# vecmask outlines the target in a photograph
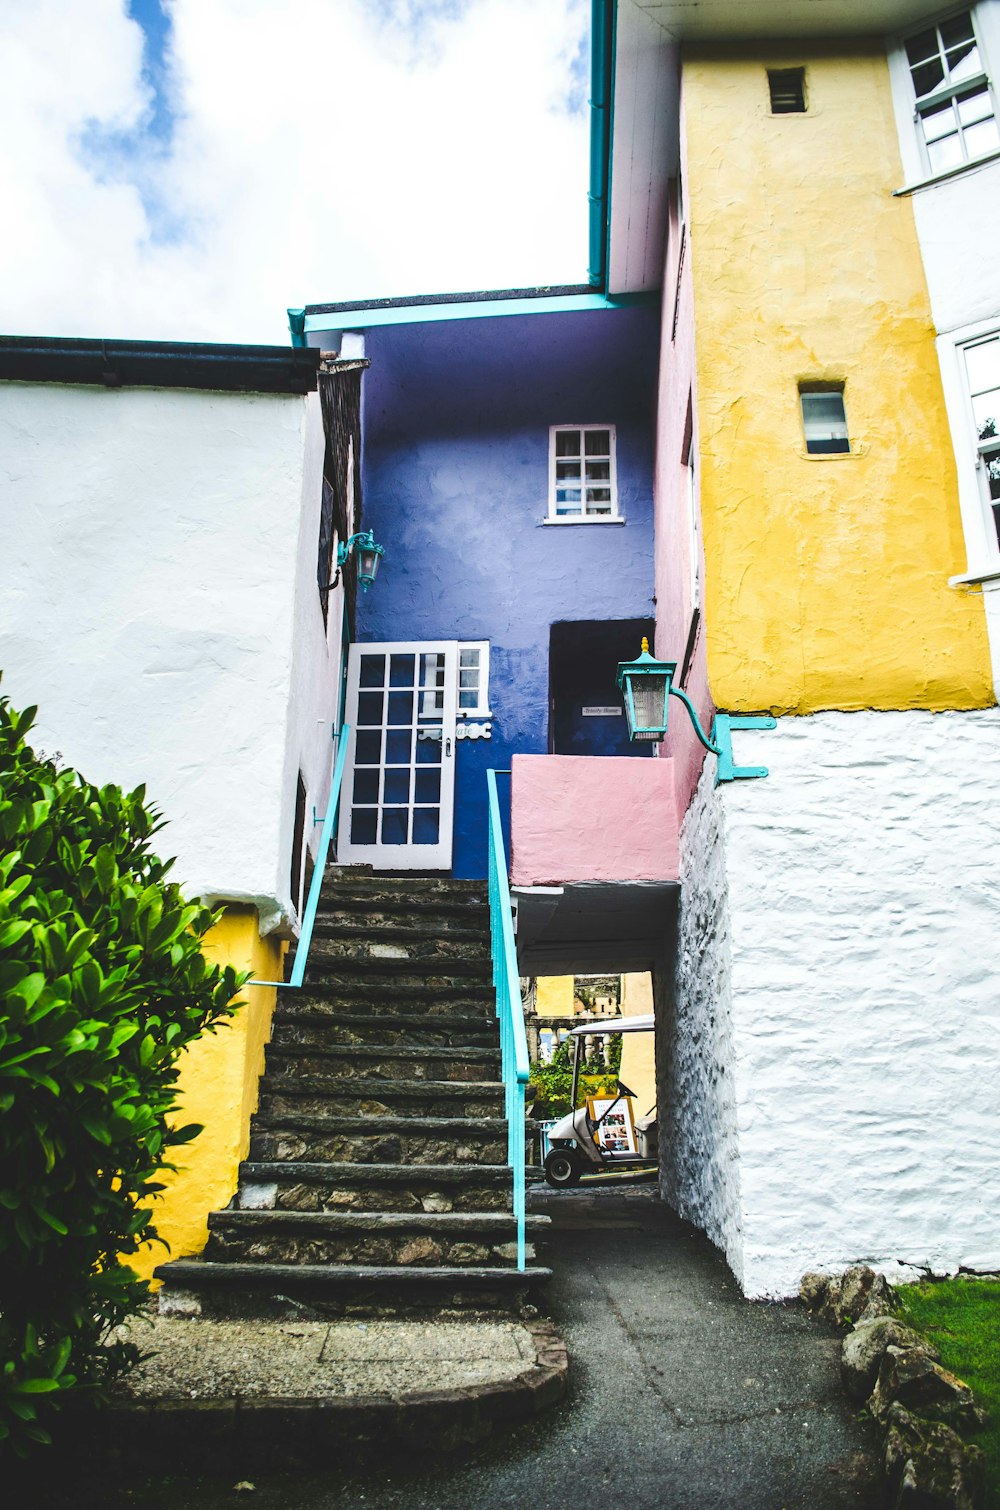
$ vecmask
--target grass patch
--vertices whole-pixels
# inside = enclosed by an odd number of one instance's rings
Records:
[[[985,1454],[989,1503],[1000,1506],[1000,1280],[961,1278],[898,1286],[896,1292],[903,1317],[938,1347],[943,1365],[973,1387],[978,1404],[988,1413],[988,1423],[975,1437]]]

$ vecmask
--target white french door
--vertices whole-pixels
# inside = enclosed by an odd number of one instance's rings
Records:
[[[353,644],[349,651],[345,720],[350,730],[340,814],[337,854],[339,864],[366,863],[383,870],[450,869],[452,858],[458,641]]]

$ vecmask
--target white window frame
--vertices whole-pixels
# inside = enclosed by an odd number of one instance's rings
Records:
[[[544,523],[554,525],[570,525],[619,524],[625,522],[619,510],[616,451],[616,425],[609,423],[579,424],[561,423],[549,428],[549,474],[547,514]],[[559,514],[556,510],[556,438],[559,433],[579,432],[581,436],[581,468],[585,463],[585,433],[604,430],[609,434],[610,462],[610,511],[599,513],[586,511],[586,485],[581,474],[581,501],[584,506],[579,513]]]
[[[989,35],[994,29],[979,12],[986,9],[974,4],[944,10],[894,38],[889,55],[890,77],[905,174],[909,186],[949,178],[970,170],[1000,155],[1000,148],[990,150],[975,157],[963,157],[962,162],[943,169],[932,168],[920,116],[927,110],[929,100],[941,105],[973,86],[981,79],[986,82],[994,118],[1000,128],[1000,114],[990,68],[990,53],[996,53],[998,37]],[[923,111],[919,108],[905,45],[921,33],[965,15],[970,17],[982,67],[981,74],[957,84],[945,84],[932,95],[922,98]],[[960,132],[960,143],[965,153],[964,135]]]
[[[458,670],[458,683],[456,709],[458,721],[492,719],[492,712],[490,708],[489,693],[490,641],[459,641]],[[461,707],[460,701],[463,690],[461,683],[462,666],[461,662],[462,652],[479,651],[479,677],[477,691],[477,704],[472,707]]]
[[[967,571],[948,580],[955,586],[1000,579],[1000,546],[986,477],[981,461],[981,447],[975,422],[965,357],[966,350],[993,336],[1000,336],[1000,318],[994,317],[938,337],[937,344],[943,385],[956,462],[960,508],[967,553]]]

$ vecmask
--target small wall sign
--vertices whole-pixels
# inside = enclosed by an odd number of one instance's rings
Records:
[[[621,706],[584,706],[582,709],[582,716],[587,717],[620,717],[624,714]]]

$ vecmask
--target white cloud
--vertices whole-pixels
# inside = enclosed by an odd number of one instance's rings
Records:
[[[128,161],[130,179],[100,174],[80,143],[86,131],[134,131],[151,105],[141,74],[142,33],[116,0],[8,0],[0,13],[0,179],[6,231],[0,242],[0,328],[10,332],[285,342],[284,306],[349,298],[582,280],[586,261],[586,90],[567,108],[585,15],[584,0],[468,0],[448,6],[389,0],[172,0],[171,100],[177,120],[166,154],[149,138]],[[165,240],[152,199],[168,208],[175,233]]]

